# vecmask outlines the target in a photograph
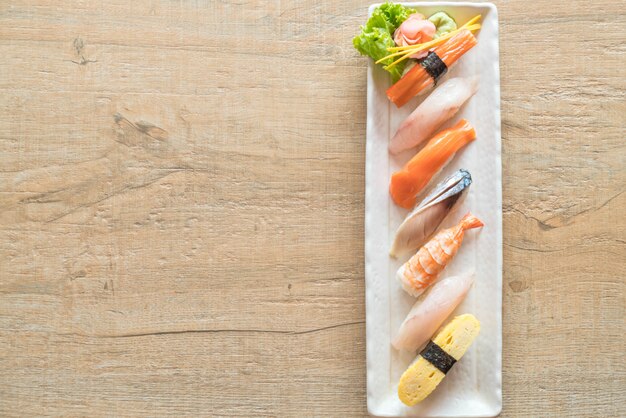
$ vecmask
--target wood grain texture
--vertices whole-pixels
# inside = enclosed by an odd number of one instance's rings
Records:
[[[14,1],[0,4],[0,370],[0,415],[129,416],[362,416],[366,414],[363,240],[366,61],[351,48],[351,38],[367,15],[365,1],[113,1],[103,2]],[[625,214],[626,14],[619,1],[557,2],[500,1],[504,193],[504,416],[626,416]]]

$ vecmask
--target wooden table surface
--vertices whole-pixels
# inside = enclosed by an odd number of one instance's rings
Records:
[[[353,51],[350,40],[365,19],[367,1],[70,1],[1,2],[0,9],[0,368],[0,416],[62,415],[67,416],[361,416],[366,415],[364,273],[363,242],[366,60]],[[541,2],[500,1],[504,200],[504,291],[503,416],[626,416],[625,307],[626,224],[625,217],[626,13],[618,1]]]

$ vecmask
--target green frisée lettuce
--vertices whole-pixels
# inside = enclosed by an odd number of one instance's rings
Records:
[[[353,38],[353,46],[363,55],[369,56],[376,61],[390,54],[387,48],[396,46],[393,37],[394,31],[406,20],[409,15],[416,12],[414,9],[408,8],[400,4],[389,3],[385,3],[375,9],[365,26],[361,26],[361,33]],[[403,72],[405,63],[401,63],[387,70],[391,74],[393,83],[399,80]],[[380,63],[386,66],[394,61],[392,57]]]

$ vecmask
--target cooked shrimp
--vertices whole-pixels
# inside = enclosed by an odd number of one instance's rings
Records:
[[[460,247],[466,230],[475,228],[482,227],[484,223],[472,214],[468,212],[457,225],[451,228],[441,231],[428,242],[398,270],[397,275],[405,291],[414,296],[418,296],[431,284],[435,282],[438,276],[455,255]]]

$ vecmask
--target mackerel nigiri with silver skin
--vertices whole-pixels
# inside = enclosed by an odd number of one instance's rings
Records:
[[[393,154],[412,148],[426,140],[445,122],[455,115],[464,103],[474,95],[478,87],[478,77],[466,78],[459,77],[450,79],[443,83],[420,104],[402,123],[389,143],[389,151]]]
[[[405,219],[397,230],[390,252],[391,257],[399,257],[417,249],[433,234],[441,223],[465,194],[472,182],[471,174],[466,170],[460,169],[439,183]]]

